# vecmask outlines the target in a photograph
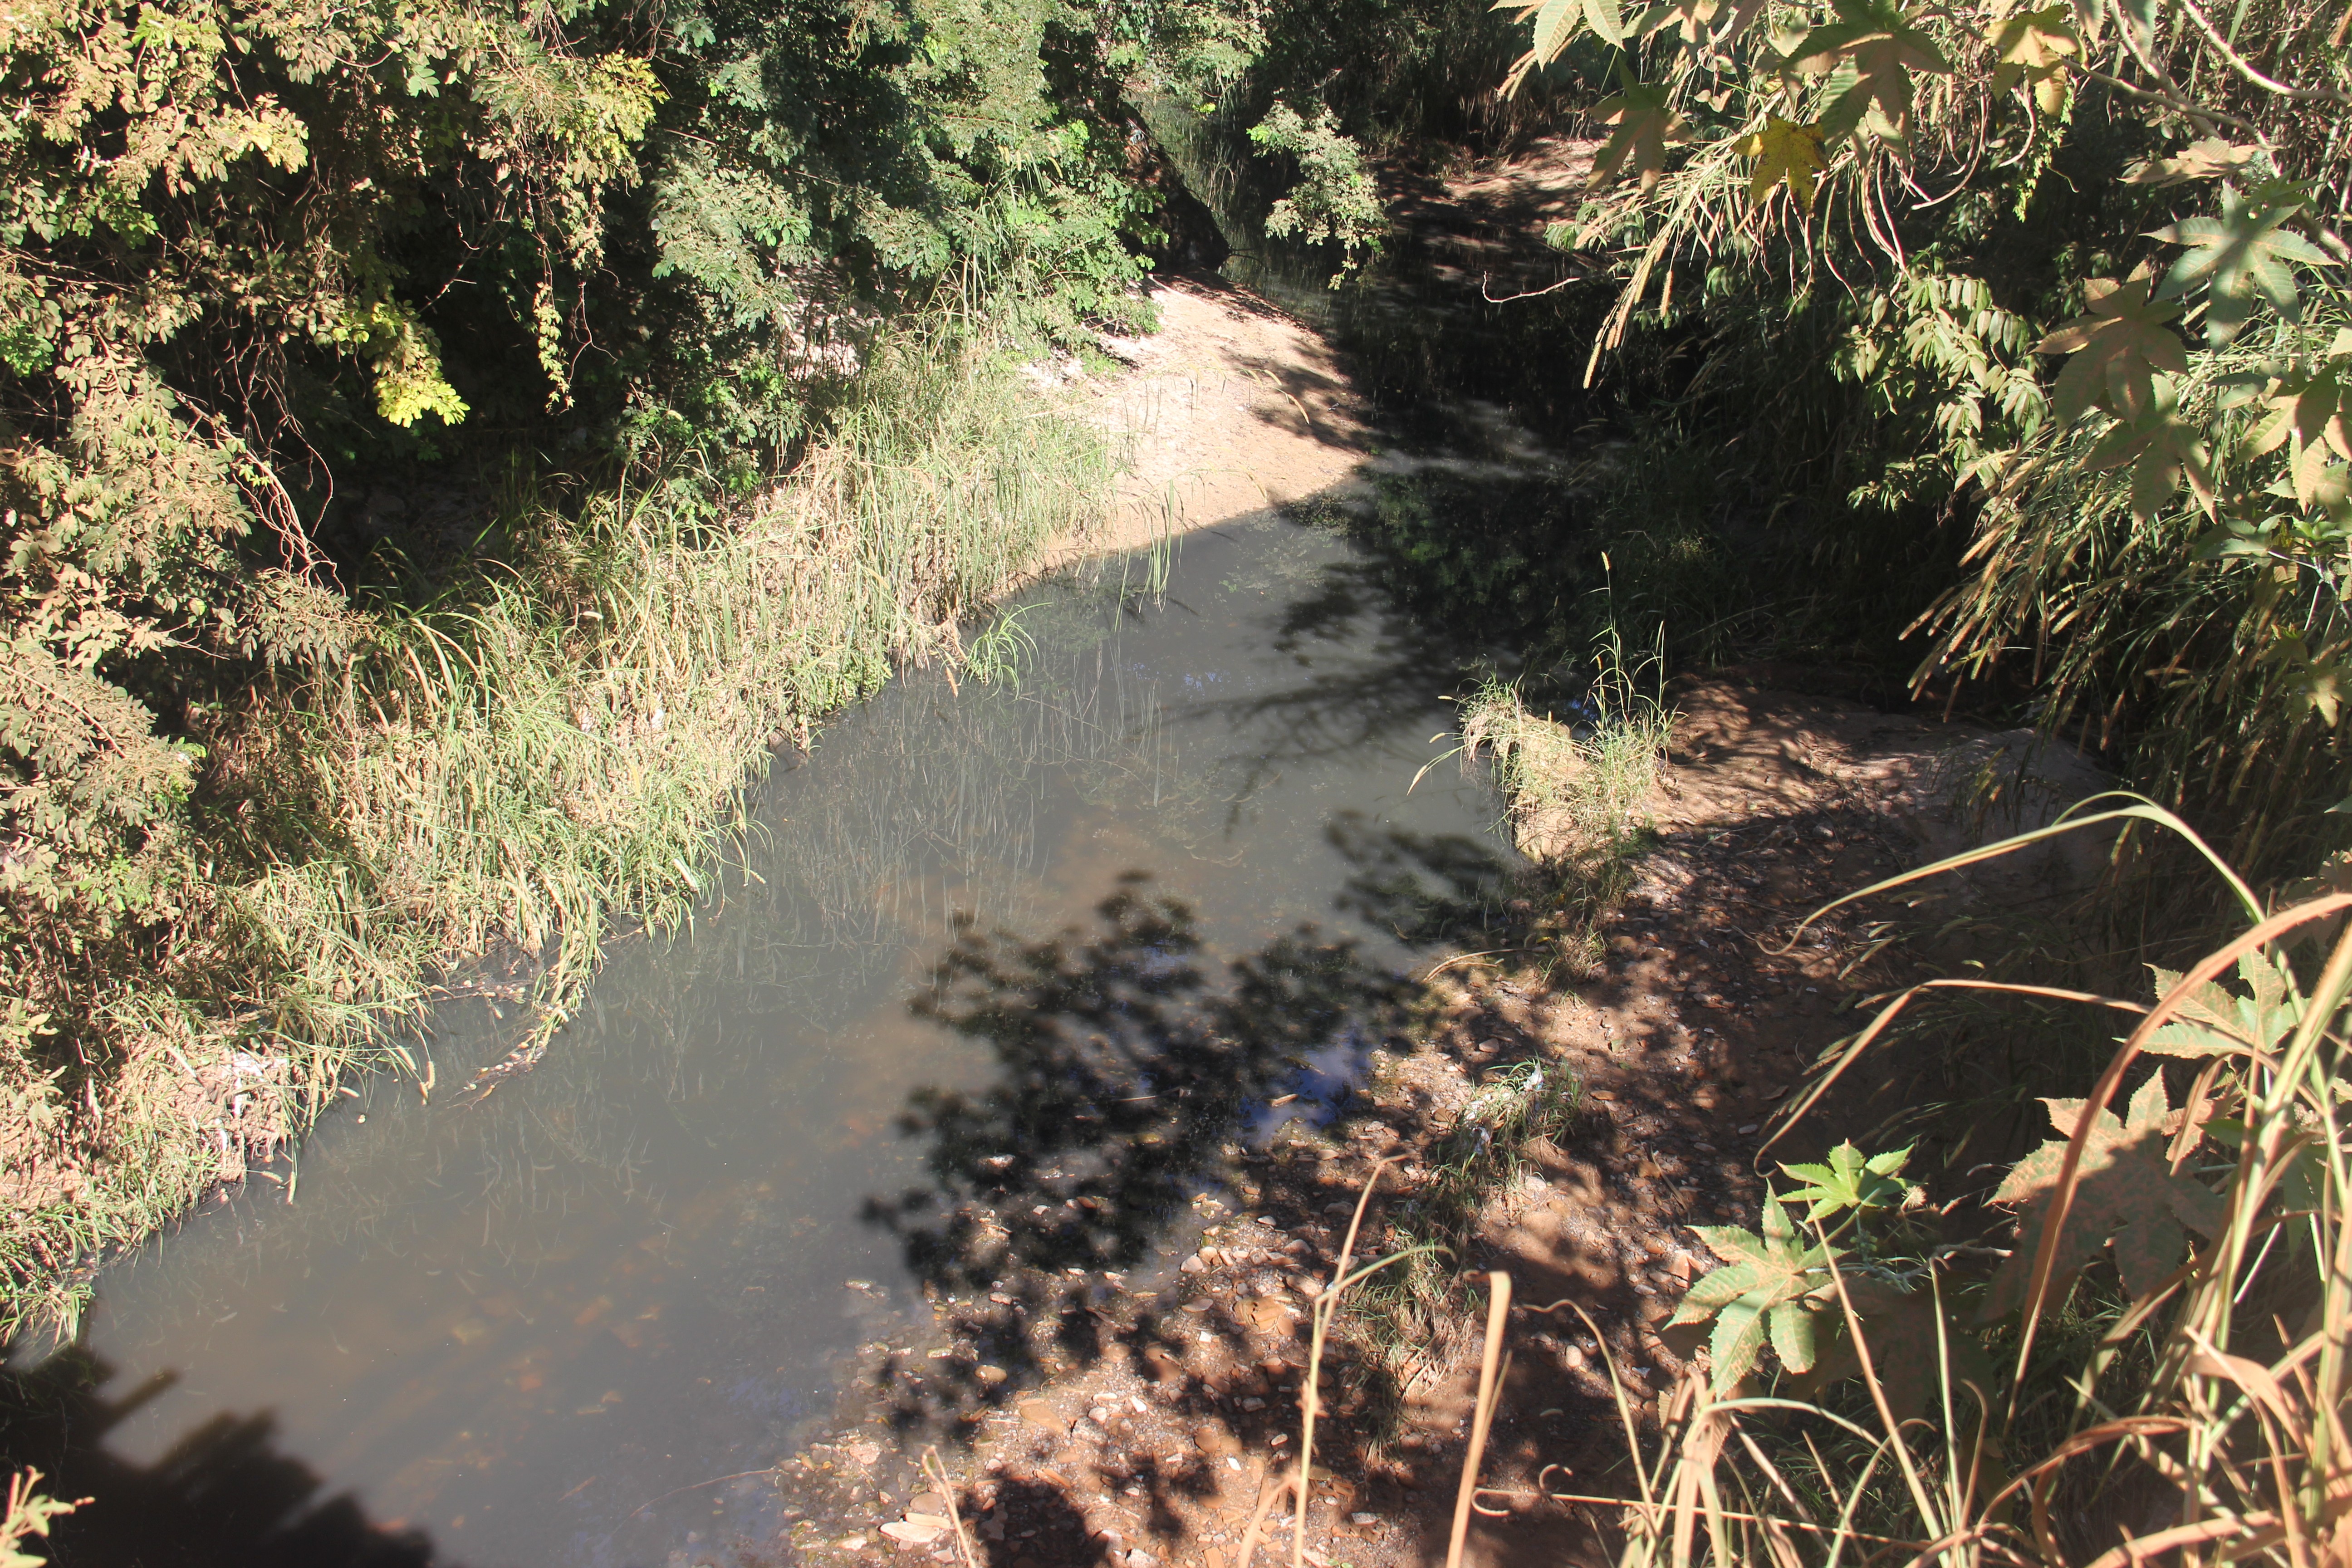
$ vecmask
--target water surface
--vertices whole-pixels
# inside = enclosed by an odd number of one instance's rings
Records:
[[[1146,1279],[1164,1263],[1215,1146],[1331,1101],[1394,1026],[1401,976],[1433,952],[1498,869],[1489,799],[1447,762],[1407,787],[1444,748],[1460,639],[1393,614],[1338,535],[1263,520],[1185,539],[1160,592],[1143,558],[1031,593],[990,636],[1022,674],[990,685],[918,670],[834,724],[757,792],[740,862],[683,932],[617,943],[588,1004],[534,1069],[461,1093],[517,1024],[479,1001],[446,1008],[425,1040],[436,1089],[378,1079],[310,1139],[292,1193],[257,1182],[104,1276],[81,1349],[51,1363],[54,1413],[13,1445],[96,1503],[55,1545],[59,1564],[655,1564],[782,1559],[776,1491],[754,1476],[815,1436],[866,1417],[843,1372],[862,1345],[919,1346],[929,1321],[920,1292],[982,1289],[1005,1259]],[[1038,1190],[993,1231],[958,1218],[1009,1169]]]

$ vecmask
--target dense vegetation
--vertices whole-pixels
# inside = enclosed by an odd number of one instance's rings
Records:
[[[0,22],[8,104],[0,156],[0,1082],[7,1100],[0,1321],[16,1321],[77,1253],[137,1234],[299,1127],[383,1009],[415,1000],[426,961],[511,942],[576,975],[613,906],[656,915],[692,897],[717,805],[766,738],[870,682],[1087,510],[1102,454],[1008,405],[982,341],[1071,334],[1087,317],[1129,312],[1152,197],[1132,171],[1105,48],[1085,17],[1044,0],[771,5],[99,4],[12,6]],[[797,488],[751,510],[761,484],[790,467]]]
[[[2040,1009],[1910,1036],[1948,1070],[1924,1095],[1976,1116],[2045,1094],[2046,1122],[1954,1140],[1928,1109],[1908,1131],[1970,1156],[1937,1171],[1890,1139],[1786,1168],[1759,1230],[1706,1229],[1724,1266],[1694,1284],[1676,1320],[1706,1335],[1710,1366],[1644,1422],[1628,1409],[1624,1562],[2003,1562],[2322,1561],[2352,1542],[2346,1443],[2345,1023],[2352,942],[2341,934],[2346,673],[2352,637],[2340,594],[2352,515],[2352,303],[2342,280],[2352,188],[2352,17],[2336,8],[2253,0],[2210,16],[2194,0],[1944,5],[1504,0],[1529,27],[1503,88],[1548,90],[1557,127],[1591,129],[1590,198],[1546,236],[1575,263],[1558,292],[1499,306],[1489,336],[1559,367],[1549,387],[1518,366],[1486,380],[1605,447],[1574,475],[1581,531],[1531,511],[1529,524],[1616,562],[1614,616],[1664,629],[1688,658],[1782,655],[1895,664],[1917,693],[2017,714],[2102,753],[2134,786],[2196,817],[2230,855],[2145,803],[2106,819],[2165,826],[2144,853],[2191,847],[2222,875],[2141,880],[2028,950],[2003,984]],[[1338,212],[1352,166],[1337,142],[1393,155],[1376,114],[1319,114],[1278,60],[1230,91],[1225,115],[1320,133],[1291,211]],[[1823,1064],[1831,1079],[1958,992],[1912,991]],[[1400,353],[1363,330],[1405,385],[1468,368],[1422,343]],[[1496,115],[1460,129],[1486,154],[1510,151],[1510,125]],[[2128,1038],[2061,1016],[2078,1005],[2132,1020]],[[1331,242],[1412,241],[1370,225]],[[2019,983],[2066,959],[2062,984]],[[2286,907],[2318,871],[2320,896]]]
[[[1499,393],[1580,457],[1557,494],[1516,492],[1521,550],[1470,560],[1454,509],[1392,496],[1381,517],[1429,569],[1525,610],[1529,641],[1574,644],[1580,590],[1608,578],[1620,632],[1686,662],[1777,655],[1895,668],[1919,695],[2023,717],[2093,748],[2239,866],[2246,934],[2168,993],[2122,1058],[2077,1051],[2055,1142],[1972,1198],[2017,1243],[2005,1268],[1966,1274],[1877,1150],[1809,1173],[1810,1236],[1783,1210],[1692,1309],[1716,1325],[1717,1388],[1673,1417],[1721,1448],[1743,1372],[1859,1371],[1885,1431],[1821,1394],[1906,1492],[1822,1458],[1796,1489],[1933,1556],[2058,1560],[2082,1545],[2011,1518],[2074,1451],[2128,1450],[2141,1488],[2182,1515],[2167,1544],[2322,1556],[2346,1538],[2340,1018],[2352,949],[2279,945],[2337,910],[2266,918],[2273,889],[2341,870],[2352,633],[2340,596],[2352,527],[2351,14],[2308,0],[1663,0],[1460,1],[1126,0],[514,7],[461,0],[358,7],[168,1],[21,5],[0,16],[10,111],[0,132],[0,486],[8,548],[0,618],[0,1067],[6,1320],[69,1310],[71,1262],[142,1232],[294,1132],[438,962],[508,944],[543,962],[541,1043],[616,911],[665,919],[695,897],[719,802],[768,743],[953,636],[952,620],[1091,506],[1108,466],[1100,445],[1010,396],[999,343],[1066,340],[1138,308],[1126,288],[1161,237],[1164,150],[1259,265],[1276,241],[1307,257],[1377,389]],[[1381,279],[1413,278],[1375,178],[1509,154],[1540,132],[1589,133],[1589,199],[1546,235],[1570,280],[1439,328],[1401,322]],[[1874,1314],[1972,1369],[1940,1390],[1958,1447],[1913,1453],[1868,1367]],[[2187,1061],[2203,1121],[2140,1062],[2141,1050]],[[1748,1517],[1792,1489],[1756,1448]],[[2257,1286],[2275,1332],[2233,1310]]]
[[[1554,2],[1521,7],[1520,58],[1493,79],[1544,109],[1460,108],[1442,129],[1478,153],[1509,153],[1530,128],[1586,129],[1599,142],[1584,210],[1548,232],[1584,280],[1564,293],[1497,306],[1482,353],[1517,337],[1525,364],[1488,379],[1564,433],[1614,432],[1606,460],[1591,464],[1588,554],[1617,542],[1618,592],[1702,659],[1793,654],[1901,663],[1917,689],[2017,711],[2104,752],[2134,781],[2202,815],[2257,875],[2294,873],[2336,844],[2323,816],[2352,789],[2336,727],[2351,634],[2336,595],[2347,514],[2343,376],[2351,349],[2339,228],[2352,198],[2345,21],[2322,5],[2245,4],[2217,22],[2192,4],[1833,7]],[[1440,128],[1386,111],[1402,69],[1423,102],[1475,103],[1402,47],[1381,52],[1326,130],[1391,155]],[[1299,90],[1337,61],[1272,58],[1228,92],[1229,114],[1315,116]],[[1346,162],[1327,153],[1298,169],[1335,192]],[[1491,61],[1496,21],[1461,47],[1464,59]]]

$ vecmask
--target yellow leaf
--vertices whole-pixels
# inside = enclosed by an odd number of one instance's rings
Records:
[[[1760,207],[1776,186],[1785,184],[1797,205],[1809,210],[1816,193],[1818,177],[1824,166],[1820,154],[1821,132],[1815,125],[1795,123],[1777,115],[1770,115],[1765,127],[1743,139],[1737,151],[1754,161],[1750,184],[1751,203]]]

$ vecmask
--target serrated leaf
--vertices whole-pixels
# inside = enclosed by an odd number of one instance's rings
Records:
[[[1750,1371],[1766,1341],[1766,1327],[1761,1310],[1741,1301],[1723,1308],[1710,1339],[1713,1385],[1719,1391],[1727,1391]]]
[[[1620,91],[1597,105],[1593,117],[1615,129],[1595,156],[1590,183],[1596,186],[1631,171],[1638,174],[1643,189],[1654,187],[1663,174],[1666,144],[1685,139],[1685,125],[1669,106],[1666,88],[1627,79]]]
[[[2273,383],[2263,400],[2269,411],[2249,435],[2249,450],[2264,455],[2286,447],[2289,479],[2298,505],[2309,510],[2324,492],[2330,453],[2352,459],[2352,365],[2332,359],[2314,364],[2298,365]]]
[[[2175,1009],[2180,1022],[2158,1030],[2158,1037],[2177,1027],[2200,1030],[2240,1046],[2273,1049],[2301,1020],[2303,1004],[2299,990],[2263,955],[2248,953],[2239,964],[2238,978],[2249,993],[2242,997],[2215,983],[2206,982],[2184,997]],[[2181,981],[2179,973],[2149,965],[2158,996],[2168,995]]]
[[[2041,9],[2020,12],[2006,18],[1990,39],[1997,62],[1990,85],[1997,94],[2027,88],[2042,113],[2054,116],[2063,111],[2069,89],[2067,73],[2071,60],[2081,53],[2081,38],[2067,20],[2071,7],[2065,0]]]
[[[2257,154],[2257,147],[2233,144],[2218,138],[2203,138],[2168,157],[2150,160],[2130,165],[2122,177],[2126,183],[2162,187],[2224,176],[2242,167]]]
[[[1797,206],[1810,211],[1824,164],[1821,155],[1822,133],[1818,125],[1795,123],[1777,115],[1769,115],[1764,128],[1742,139],[1737,151],[1753,160],[1749,190],[1751,205],[1761,206],[1774,188],[1785,184]]]
[[[1671,26],[1685,44],[1696,48],[1708,42],[1723,0],[1661,0],[1643,10],[1627,30],[1643,37]]]
[[[1752,1234],[1737,1227],[1710,1226],[1691,1227],[1717,1255],[1728,1259],[1760,1259],[1769,1255],[1765,1244]]]
[[[2050,333],[2036,347],[2036,353],[2070,354],[2053,391],[2053,405],[2062,422],[2071,422],[2095,405],[2128,423],[2147,415],[2157,405],[2156,374],[2186,374],[2186,345],[2167,325],[2180,314],[2179,305],[2150,300],[2150,280],[2137,277],[2124,280],[2095,279],[2085,289],[2089,314]]]
[[[1727,1390],[1749,1370],[1768,1336],[1792,1335],[1789,1343],[1810,1360],[1811,1332],[1771,1315],[1782,1306],[1811,1312],[1802,1300],[1820,1289],[1835,1252],[1820,1245],[1807,1246],[1779,1198],[1767,1190],[1761,1235],[1724,1227],[1701,1227],[1698,1233],[1718,1255],[1734,1259],[1692,1283],[1672,1320],[1676,1324],[1697,1322],[1714,1315],[1714,1383],[1718,1391]]]
[[[1784,1172],[1805,1185],[1788,1194],[1790,1201],[1809,1203],[1808,1221],[1816,1224],[1847,1210],[1864,1210],[1886,1207],[1901,1202],[1907,1189],[1891,1177],[1906,1163],[1911,1150],[1906,1148],[1867,1158],[1849,1141],[1833,1148],[1826,1163],[1785,1164]]]
[[[1626,34],[1618,0],[1541,0],[1534,5],[1523,0],[1493,0],[1489,10],[1514,12],[1516,21],[1534,23],[1529,50],[1513,67],[1505,84],[1505,96],[1509,96],[1532,69],[1553,63],[1582,29],[1589,27],[1611,46],[1622,47]]]
[[[2153,405],[2136,420],[2116,422],[2084,456],[2084,466],[2091,471],[2106,471],[2129,464],[2132,471],[2131,506],[2135,519],[2144,523],[2163,509],[2185,480],[2210,512],[2218,496],[2200,427],[2179,418],[2168,384],[2160,379],[2155,384]]]
[[[1709,1312],[1752,1291],[1762,1281],[1764,1266],[1754,1262],[1739,1262],[1712,1271],[1689,1286],[1677,1310],[1675,1321],[1699,1321]]]
[[[1811,1369],[1816,1358],[1815,1315],[1801,1301],[1791,1301],[1778,1302],[1767,1312],[1770,1341],[1776,1354],[1790,1372],[1801,1373]]]
[[[1815,29],[1791,51],[1790,64],[1802,72],[1832,75],[1832,101],[1821,119],[1825,136],[1833,137],[1867,124],[1882,138],[1898,144],[1907,140],[1915,91],[1911,73],[1950,74],[1951,68],[1936,46],[1895,0],[1835,0],[1835,20]]]
[[[2300,210],[2299,205],[2253,205],[2231,185],[2222,186],[2223,212],[2218,216],[2189,217],[2152,232],[2148,237],[2188,247],[2167,272],[2157,298],[2179,298],[2201,281],[2208,287],[2208,342],[2217,348],[2233,340],[2249,318],[2258,294],[2290,322],[2301,321],[2300,300],[2291,263],[2318,266],[2334,265],[2333,259],[2310,241],[2281,226]]]
[[[2063,1299],[2065,1285],[2116,1237],[2116,1265],[2136,1294],[2179,1265],[2189,1230],[2212,1237],[2228,1223],[2224,1200],[2193,1178],[2169,1171],[2164,1122],[2171,1111],[2162,1073],[2151,1075],[2132,1096],[2122,1119],[2104,1109],[2094,1121],[2077,1169],[2074,1198],[2057,1240],[2046,1307]],[[2015,1250],[1993,1277],[1982,1313],[1990,1321],[2022,1306],[2069,1143],[2084,1109],[2082,1100],[2045,1100],[2044,1104],[2061,1138],[2047,1142],[2015,1164],[1993,1196],[1996,1203],[2022,1205]]]

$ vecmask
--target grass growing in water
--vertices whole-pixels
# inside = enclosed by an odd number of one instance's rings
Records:
[[[357,656],[328,677],[258,688],[243,708],[209,718],[201,839],[178,847],[179,906],[160,946],[83,954],[56,989],[74,1005],[86,1104],[65,1104],[55,1088],[55,1045],[37,1027],[1,1032],[0,1088],[19,1103],[0,1235],[0,1332],[72,1321],[87,1289],[73,1271],[100,1249],[137,1240],[300,1133],[352,1069],[411,1061],[384,1026],[431,1000],[431,974],[446,963],[511,947],[536,960],[534,1049],[559,1027],[617,919],[667,926],[701,898],[730,827],[724,804],[763,766],[771,745],[878,686],[899,660],[962,657],[956,621],[1102,510],[1113,468],[1104,440],[1023,392],[1013,367],[956,340],[909,336],[879,347],[826,442],[755,502],[727,517],[681,510],[657,492],[603,496],[578,519],[540,518],[532,553],[428,609],[378,611]]]

